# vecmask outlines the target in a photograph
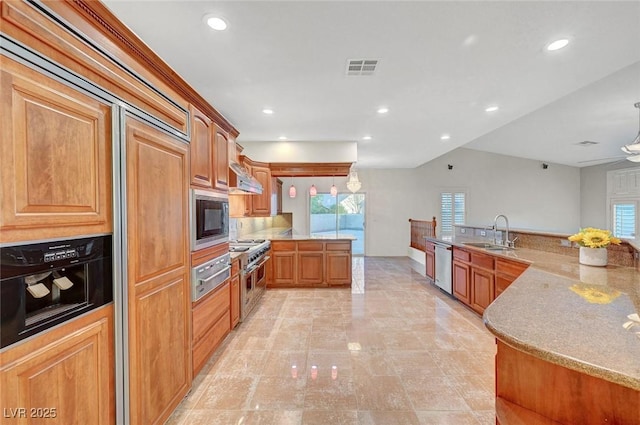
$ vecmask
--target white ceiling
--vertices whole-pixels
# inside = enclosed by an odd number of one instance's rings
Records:
[[[620,146],[633,141],[639,130],[639,111],[632,105],[640,100],[640,1],[615,2],[549,1],[281,1],[136,1],[106,0],[105,4],[240,131],[239,142],[272,141],[283,135],[291,141],[358,141],[358,167],[384,168],[416,167],[460,146],[573,166],[596,165],[599,159],[620,157]],[[360,58],[380,60],[375,76],[346,76],[347,60]],[[205,14],[217,13],[230,24],[225,32],[215,32],[202,23]],[[569,46],[556,52],[545,51],[545,45],[558,38],[570,38]],[[600,144],[586,148],[575,144],[587,139]],[[501,106],[497,112],[488,113],[483,110],[492,103]],[[381,105],[391,109],[385,116],[375,113]],[[264,107],[276,111],[272,116],[261,113]],[[447,142],[439,139],[444,132],[452,136]],[[370,142],[361,138],[371,134]]]

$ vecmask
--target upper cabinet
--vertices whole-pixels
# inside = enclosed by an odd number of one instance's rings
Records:
[[[214,147],[212,141],[212,137],[215,127],[211,119],[194,107],[191,107],[192,121],[192,134],[190,146],[191,162],[191,185],[204,188],[212,189],[214,186],[214,169],[213,165],[214,155]]]
[[[0,232],[3,243],[111,232],[111,106],[104,103],[3,56],[0,82],[3,95],[0,102],[2,121],[0,147],[1,157],[7,159],[2,165]]]
[[[229,135],[210,118],[193,106],[191,106],[192,122],[192,134],[190,146],[191,162],[191,186],[194,187],[224,191],[228,191],[229,155]]]
[[[215,158],[213,163],[214,167],[214,185],[216,189],[225,191],[228,190],[229,184],[229,135],[218,126],[214,126],[215,130]]]

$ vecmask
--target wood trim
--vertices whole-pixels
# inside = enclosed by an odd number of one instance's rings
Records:
[[[409,219],[410,225],[411,226],[410,231],[411,238],[410,239],[410,246],[421,251],[426,251],[426,242],[425,237],[428,236],[435,238],[436,236],[436,226],[437,224],[435,215],[433,216],[431,221],[417,220],[413,219]]]
[[[352,164],[348,162],[344,163],[272,163],[268,164],[271,171],[271,175],[275,177],[341,177],[348,176]]]

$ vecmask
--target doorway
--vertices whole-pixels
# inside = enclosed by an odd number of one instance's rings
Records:
[[[365,253],[364,247],[365,247],[365,193],[338,193],[335,197],[328,193],[318,193],[317,195],[310,198],[310,232],[311,236],[333,235],[338,236],[352,236],[355,238],[352,243],[352,254],[363,256]]]

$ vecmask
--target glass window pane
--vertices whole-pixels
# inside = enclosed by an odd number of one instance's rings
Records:
[[[615,203],[613,206],[613,232],[616,237],[627,238],[635,238],[636,218],[636,203]]]

